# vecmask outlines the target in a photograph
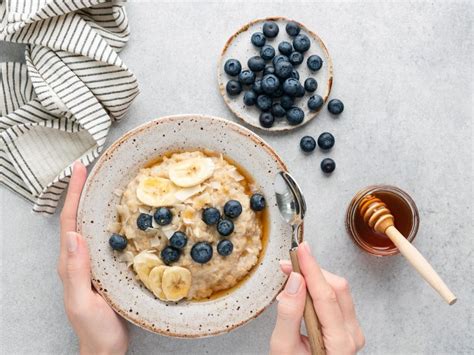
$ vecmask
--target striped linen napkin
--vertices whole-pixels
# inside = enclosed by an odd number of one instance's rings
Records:
[[[0,40],[27,44],[25,54],[26,64],[10,62],[0,64],[0,183],[32,202],[34,211],[49,214],[53,214],[70,177],[73,162],[79,160],[87,166],[98,157],[105,143],[112,121],[121,119],[139,92],[136,78],[127,68],[117,54],[127,43],[129,36],[128,19],[122,2],[98,0],[0,0]]]

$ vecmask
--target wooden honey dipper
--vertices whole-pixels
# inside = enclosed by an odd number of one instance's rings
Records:
[[[441,296],[449,305],[454,304],[457,300],[456,296],[452,293],[444,282],[429,263],[415,247],[398,231],[394,225],[394,217],[383,201],[376,197],[369,194],[363,198],[359,204],[359,211],[365,222],[377,232],[387,235],[399,250],[401,254],[405,257],[420,274]]]

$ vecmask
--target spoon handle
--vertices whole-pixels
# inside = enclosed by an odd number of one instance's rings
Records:
[[[307,290],[304,312],[304,319],[311,350],[312,355],[325,355],[326,351],[324,345],[320,322],[314,309],[313,302],[311,296]],[[301,274],[297,254],[297,248],[292,248],[290,251],[290,257],[293,271]]]

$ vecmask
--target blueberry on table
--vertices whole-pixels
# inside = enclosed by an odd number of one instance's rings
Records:
[[[293,42],[293,46],[295,50],[295,51],[300,52],[302,53],[307,51],[310,48],[311,44],[309,37],[304,34],[299,34],[294,38]]]
[[[280,100],[280,105],[286,110],[290,109],[293,105],[294,104],[294,100],[291,96],[285,95],[283,95]]]
[[[282,87],[282,83],[280,83],[280,84],[275,92],[270,95],[273,98],[278,98],[282,97],[284,93]]]
[[[263,76],[267,75],[268,74],[274,74],[275,72],[275,67],[274,69],[273,65],[268,65],[264,68],[263,72]]]
[[[258,95],[263,93],[263,91],[261,85],[261,79],[259,78],[257,78],[253,84],[252,87],[252,91],[253,91]]]
[[[272,60],[272,63],[274,67],[280,62],[284,61],[289,62],[289,58],[287,56],[279,54],[280,55],[276,55]]]
[[[293,37],[297,36],[300,32],[300,27],[296,22],[292,21],[291,21],[287,23],[286,28],[286,32],[287,32],[289,36]]]
[[[262,47],[260,51],[260,56],[265,60],[271,60],[275,55],[275,49],[270,45],[266,45]]]
[[[286,111],[282,106],[280,103],[275,103],[272,105],[271,112],[274,117],[284,117],[286,113]]]
[[[269,112],[262,112],[259,117],[259,121],[261,126],[265,128],[270,128],[273,126],[274,122],[274,116]]]
[[[309,92],[313,92],[317,90],[318,85],[316,80],[315,79],[310,77],[305,80],[304,85],[305,90]]]
[[[267,21],[269,22],[265,22],[263,26],[263,31],[264,35],[268,38],[273,38],[277,36],[279,32],[279,28],[277,24],[276,23],[272,21]]]
[[[344,104],[340,100],[336,99],[333,99],[329,101],[328,105],[328,109],[330,113],[337,115],[343,112],[344,108]]]
[[[286,41],[283,41],[279,43],[278,48],[279,52],[284,55],[288,55],[292,53],[293,49],[292,44]]]
[[[335,143],[335,139],[333,135],[332,134],[328,132],[323,132],[318,138],[318,146],[323,150],[328,150],[332,148],[333,147]]]
[[[262,79],[262,88],[263,92],[267,94],[271,94],[277,91],[279,87],[280,83],[278,77],[273,74],[266,74]]]
[[[293,67],[291,63],[286,61],[279,61],[275,66],[275,73],[279,78],[284,79],[289,78],[293,70]]]
[[[227,256],[231,254],[233,250],[233,244],[230,240],[226,239],[222,239],[217,245],[217,252],[222,256]]]
[[[225,203],[224,208],[224,213],[227,217],[232,218],[237,218],[242,212],[242,206],[240,202],[236,200],[230,200]]]
[[[169,241],[171,247],[178,249],[182,249],[186,246],[187,242],[187,237],[184,232],[179,231],[175,231],[177,232],[174,232]]]
[[[309,109],[312,111],[317,111],[321,109],[324,103],[324,102],[323,98],[319,95],[315,94],[315,95],[310,97],[307,104]]]
[[[254,83],[255,79],[256,78],[255,73],[250,70],[242,70],[238,77],[240,83],[244,85],[250,85]]]
[[[254,105],[256,103],[257,95],[254,91],[246,91],[243,98],[245,105],[250,106]]]
[[[314,150],[316,147],[316,142],[314,138],[310,136],[305,136],[301,138],[300,143],[300,147],[303,151],[308,153],[314,151]]]
[[[191,256],[192,258],[195,262],[203,264],[208,262],[212,258],[213,252],[212,246],[207,242],[199,242],[195,244],[194,244],[191,250]]]
[[[307,61],[307,65],[309,69],[313,71],[317,71],[322,67],[323,61],[318,55],[312,55],[308,57]]]
[[[286,113],[286,118],[290,125],[297,125],[303,122],[304,118],[304,112],[298,107],[291,107]]]
[[[336,166],[335,161],[330,158],[326,158],[321,161],[321,165],[320,166],[322,171],[327,174],[331,173],[335,170]]]
[[[164,226],[170,224],[172,220],[173,216],[171,210],[165,207],[159,207],[154,214],[154,218],[157,224],[161,225],[159,226]]]
[[[304,58],[303,54],[295,51],[296,52],[292,52],[289,56],[289,60],[291,64],[295,65],[295,66],[300,64],[303,62]]]
[[[168,246],[161,251],[160,255],[163,262],[168,265],[178,260],[180,256],[180,251],[174,247]]]
[[[299,80],[300,76],[297,70],[295,69],[293,69],[290,75],[290,78],[293,78]]]
[[[208,207],[210,208],[205,208],[202,213],[202,220],[208,225],[216,225],[220,218],[220,213],[218,209],[213,207]]]
[[[152,222],[153,216],[145,213],[140,213],[137,219],[137,226],[139,229],[144,231],[152,227]]]
[[[298,91],[298,87],[301,86],[301,85],[297,79],[291,78],[289,78],[285,80],[283,84],[283,89],[284,93],[292,97],[295,97]]]
[[[262,47],[265,45],[266,41],[266,39],[263,33],[261,32],[256,32],[252,34],[251,39],[252,44],[256,46],[257,47]]]
[[[258,72],[262,71],[265,67],[265,62],[263,58],[259,56],[254,56],[250,58],[249,57],[247,64],[250,70],[254,72]]]
[[[262,111],[267,111],[271,109],[272,104],[272,100],[269,96],[265,95],[259,95],[257,98],[256,106]]]
[[[113,233],[109,239],[109,244],[112,248],[112,249],[120,251],[125,249],[128,243],[127,239],[123,236],[119,234]]]
[[[224,71],[229,75],[231,76],[235,76],[239,74],[241,72],[242,66],[241,68],[241,64],[238,60],[234,59],[228,59],[225,63],[224,67]]]
[[[258,212],[258,211],[262,211],[266,206],[266,202],[264,197],[262,194],[256,193],[252,195],[250,199],[250,205],[251,209]]]
[[[305,95],[305,90],[303,86],[304,85],[302,85],[298,82],[297,92],[296,93],[295,97],[301,98],[302,97]]]
[[[242,90],[242,86],[241,83],[235,80],[229,80],[226,85],[226,91],[229,95],[233,96],[238,95],[240,94]]]
[[[227,236],[231,234],[234,230],[234,225],[232,221],[227,219],[220,219],[217,225],[217,230],[219,234],[223,236]]]

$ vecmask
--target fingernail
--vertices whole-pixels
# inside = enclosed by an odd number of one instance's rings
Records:
[[[286,285],[285,290],[288,294],[293,295],[297,293],[300,287],[301,283],[301,278],[302,278],[300,274],[293,272],[292,271]]]
[[[67,243],[67,247],[68,251],[72,253],[76,251],[77,247],[77,234],[74,232],[68,232],[66,233]]]
[[[308,243],[305,241],[301,243],[300,246],[301,247],[310,255],[312,255],[311,248],[310,248]]]
[[[287,266],[291,266],[291,262],[288,260],[280,260],[279,262],[280,266],[284,267]]]

